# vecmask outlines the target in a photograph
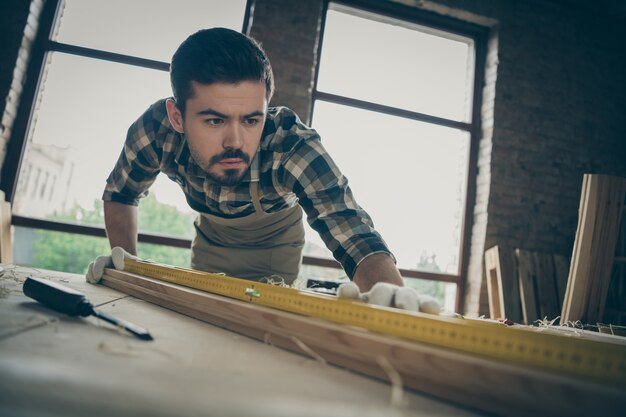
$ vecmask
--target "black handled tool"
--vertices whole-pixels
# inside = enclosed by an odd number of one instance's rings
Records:
[[[143,340],[154,340],[148,331],[129,322],[114,317],[104,312],[97,310],[82,293],[48,280],[28,277],[24,283],[23,288],[24,294],[57,311],[72,316],[78,316],[85,317],[91,315],[102,319],[112,324],[123,328],[130,333]]]

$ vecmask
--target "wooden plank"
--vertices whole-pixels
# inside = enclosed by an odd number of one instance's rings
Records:
[[[498,247],[496,246],[485,251],[485,268],[487,280],[487,285],[490,317],[493,319],[501,319],[506,317],[504,307],[502,288],[499,282],[500,269]]]
[[[595,242],[598,242],[594,246],[597,250],[597,254],[594,258],[594,266],[592,266],[597,285],[592,286],[586,319],[593,324],[602,321],[608,292],[614,267],[614,261],[625,199],[626,195],[626,179],[615,177],[602,177],[603,195],[603,212],[600,224],[596,224]]]
[[[116,270],[107,270],[102,282],[110,287],[201,320],[269,342],[276,346],[315,357],[358,372],[388,381],[397,379],[382,368],[381,363],[386,362],[396,371],[404,386],[462,405],[503,416],[549,415],[560,416],[579,416],[596,415],[619,416],[626,405],[626,398],[621,390],[612,386],[574,379],[463,354],[449,350],[371,333],[364,330],[288,313],[171,284]]]
[[[583,178],[581,190],[581,195],[578,214],[578,225],[575,238],[568,277],[568,283],[566,287],[565,295],[563,299],[561,317],[561,324],[567,323],[571,311],[573,287],[575,286],[574,279],[575,275],[573,271],[577,269],[579,260],[581,232],[580,227],[582,223],[587,203],[587,199],[586,196],[588,192],[589,180],[588,176],[584,175]]]
[[[11,223],[11,206],[9,202],[5,202],[2,198],[0,201],[0,263],[7,264],[13,263],[12,248]]]
[[[563,306],[561,318],[562,322],[581,320],[588,323],[595,323],[601,320],[604,308],[612,270],[620,221],[624,205],[624,200],[626,192],[626,179],[611,176],[586,174],[584,178],[584,183],[579,214],[579,220],[572,258],[572,266],[568,280],[568,288],[566,292],[566,301]]]
[[[596,187],[591,186],[593,177],[585,173],[583,180],[579,211],[578,223],[573,250],[566,294],[562,308],[561,319],[562,324],[579,320],[582,318],[584,301],[583,296],[587,290],[586,273],[582,273],[584,268],[588,267],[588,256],[591,249],[591,240],[589,228],[584,226],[588,223],[589,218],[595,217],[595,206],[594,202],[596,197],[597,191]]]
[[[547,319],[551,321],[560,315],[559,302],[557,292],[553,259],[552,255],[538,252],[533,252],[532,256],[534,264],[536,293],[538,294],[538,302],[540,319]]]
[[[490,310],[491,318],[498,319],[508,319],[519,324],[522,320],[522,316],[519,289],[519,285],[517,279],[515,253],[512,248],[500,246],[495,246],[485,251],[485,259],[486,269],[488,276],[488,291],[490,303]]]
[[[570,266],[570,258],[566,256],[560,255],[553,255],[554,273],[556,283],[559,314],[562,310],[563,304],[565,297]]]
[[[501,248],[499,249],[500,273],[499,282],[501,286],[504,299],[505,312],[506,316],[504,318],[511,320],[516,323],[522,323],[522,318],[521,305],[517,272],[517,265],[515,253],[512,248]]]
[[[526,324],[531,324],[540,318],[540,313],[538,303],[538,296],[536,292],[535,279],[536,272],[534,266],[533,254],[528,250],[516,249],[517,263],[518,267],[517,271],[519,283],[521,305],[522,309],[523,321]]]
[[[626,326],[626,194],[625,199],[622,209],[621,219],[619,229],[618,241],[616,245],[615,257],[613,263],[612,277],[610,282],[605,306],[603,322],[606,323],[621,326]]]

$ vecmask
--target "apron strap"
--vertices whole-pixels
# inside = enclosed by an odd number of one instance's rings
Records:
[[[224,219],[209,215],[200,214],[196,222],[196,236],[192,245],[191,268],[212,272],[224,272],[236,277],[248,279],[257,279],[274,274],[284,277],[288,285],[297,278],[304,244],[304,230],[302,220],[302,210],[298,205],[275,213],[265,213],[261,205],[259,193],[259,153],[258,150],[250,166],[250,194],[255,213],[240,219]],[[252,234],[261,239],[256,241]]]
[[[259,155],[260,151],[258,149],[250,167],[251,172],[250,173],[251,178],[250,181],[250,194],[253,205],[257,214],[263,214],[264,212],[260,202],[259,191],[259,180],[260,176],[259,171]]]

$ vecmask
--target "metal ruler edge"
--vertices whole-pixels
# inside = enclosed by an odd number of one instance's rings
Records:
[[[227,276],[139,260],[125,260],[125,271],[176,284],[289,312],[362,328],[374,332],[437,346],[515,364],[594,380],[601,383],[626,385],[626,345],[617,344],[585,339],[569,332],[563,335],[522,329],[488,321],[440,316],[370,305],[359,301],[340,299],[336,297]]]

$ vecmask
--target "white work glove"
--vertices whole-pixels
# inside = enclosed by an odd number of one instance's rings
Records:
[[[401,287],[390,283],[382,282],[377,283],[367,292],[361,293],[357,285],[352,282],[342,284],[338,287],[337,296],[340,298],[344,298],[361,300],[371,304],[402,309],[412,311],[418,311],[431,314],[439,314],[441,308],[437,300],[433,297],[429,295],[421,294],[415,289],[408,287]]]
[[[109,268],[114,267],[119,270],[124,270],[124,259],[130,259],[137,260],[137,257],[127,252],[122,247],[116,247],[111,250],[111,255],[103,255],[99,256],[89,264],[86,276],[86,281],[95,284],[101,280],[104,272],[104,268]]]

